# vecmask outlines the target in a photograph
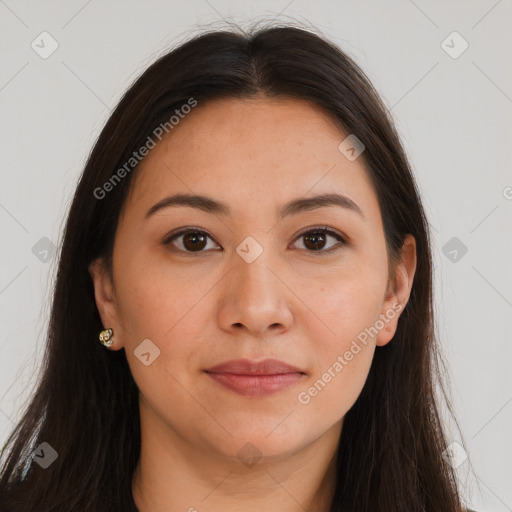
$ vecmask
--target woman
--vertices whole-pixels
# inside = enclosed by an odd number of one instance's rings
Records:
[[[53,301],[46,355],[40,383],[26,412],[4,449],[0,483],[2,511],[200,511],[263,510],[333,512],[395,511],[460,512],[463,508],[433,390],[440,378],[432,306],[432,267],[428,226],[415,181],[391,119],[367,77],[338,47],[319,36],[295,27],[270,27],[247,34],[225,31],[201,34],[160,58],[143,73],[122,98],[99,136],[80,179],[67,221]]]

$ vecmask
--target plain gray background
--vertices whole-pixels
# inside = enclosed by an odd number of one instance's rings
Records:
[[[135,77],[163,51],[206,28],[224,28],[227,20],[247,28],[256,20],[276,20],[309,26],[335,41],[363,68],[391,110],[416,175],[432,227],[435,263],[435,300],[440,339],[449,366],[453,401],[470,457],[456,467],[467,501],[479,511],[512,511],[512,451],[511,320],[512,305],[511,226],[512,193],[511,156],[512,130],[512,4],[511,0],[467,1],[308,1],[302,0],[262,1],[197,0],[191,1],[81,1],[55,2],[0,0],[0,41],[2,53],[0,86],[1,124],[0,150],[1,160],[0,219],[2,246],[0,265],[0,440],[2,444],[31,392],[42,353],[57,256],[52,247],[59,245],[69,203],[89,150],[112,109]],[[59,46],[49,57],[52,44]],[[456,433],[451,441],[461,441]]]

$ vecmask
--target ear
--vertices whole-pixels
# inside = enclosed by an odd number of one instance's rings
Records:
[[[109,347],[109,350],[118,350],[122,348],[123,331],[119,319],[119,315],[113,283],[102,258],[98,258],[91,263],[88,268],[90,274],[93,282],[96,304],[104,329],[112,328],[114,344]]]
[[[394,270],[394,275],[390,277],[385,300],[382,309],[380,317],[384,323],[383,328],[379,330],[376,339],[377,346],[384,346],[392,339],[396,331],[399,317],[409,300],[417,264],[416,243],[415,239],[411,234],[407,234],[404,240],[399,259]]]

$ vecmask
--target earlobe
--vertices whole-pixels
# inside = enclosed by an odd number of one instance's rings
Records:
[[[414,238],[411,234],[407,234],[405,238],[401,251],[400,259],[395,268],[395,274],[388,284],[388,292],[382,308],[381,315],[384,325],[377,335],[376,342],[377,346],[383,346],[390,342],[394,336],[397,328],[399,318],[409,299],[411,292],[417,265],[416,243]]]

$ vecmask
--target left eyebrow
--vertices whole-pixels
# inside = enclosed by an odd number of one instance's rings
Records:
[[[335,193],[329,193],[306,198],[301,198],[295,199],[285,204],[278,212],[278,219],[281,220],[288,216],[293,215],[323,207],[335,206],[343,208],[356,213],[364,219],[365,217],[358,205],[351,199],[347,196]],[[145,218],[149,217],[161,209],[171,207],[186,206],[202,210],[208,213],[217,214],[228,216],[232,214],[231,208],[226,204],[209,197],[203,195],[179,193],[165,198],[161,200],[150,208],[146,213]]]
[[[279,212],[278,219],[281,220],[285,217],[290,215],[294,215],[302,212],[324,207],[335,206],[343,208],[356,213],[364,219],[365,217],[359,206],[351,199],[347,196],[335,193],[328,193],[306,198],[301,198],[293,200],[283,206]]]

